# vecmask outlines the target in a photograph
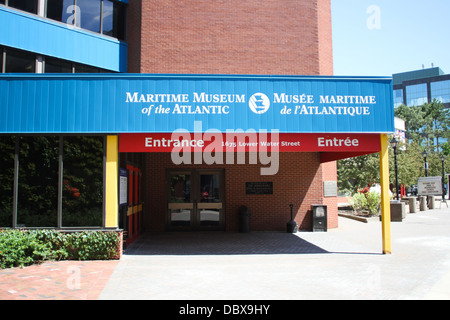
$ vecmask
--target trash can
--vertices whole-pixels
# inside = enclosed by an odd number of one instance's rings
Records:
[[[250,210],[249,208],[245,206],[241,206],[239,209],[239,214],[238,212],[239,218],[239,232],[243,233],[247,233],[250,232]]]
[[[315,232],[327,232],[327,206],[325,205],[312,205],[312,231]]]
[[[417,211],[417,198],[415,197],[409,197],[409,213],[416,213]]]

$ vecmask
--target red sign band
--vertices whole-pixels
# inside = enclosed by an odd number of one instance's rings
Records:
[[[282,133],[278,134],[268,133],[202,133],[175,132],[173,133],[153,133],[119,134],[119,152],[139,152],[143,153],[160,152],[255,152],[261,151],[296,152],[331,152],[372,153],[379,152],[381,147],[379,134],[310,134]]]

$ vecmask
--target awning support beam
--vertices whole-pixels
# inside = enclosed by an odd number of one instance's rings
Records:
[[[119,165],[118,136],[116,135],[108,135],[106,139],[106,165],[105,188],[105,228],[118,228],[118,214],[119,210],[118,199]]]
[[[388,138],[387,134],[381,134],[380,137],[381,141],[380,162],[380,173],[381,195],[381,208],[382,230],[382,246],[383,254],[391,254],[391,219],[390,206],[389,183],[389,165],[388,142]]]

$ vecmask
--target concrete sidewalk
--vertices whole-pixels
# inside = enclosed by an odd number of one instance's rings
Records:
[[[450,211],[444,204],[443,208],[407,215],[403,222],[392,222],[392,255],[382,255],[381,222],[374,221],[367,224],[339,217],[339,228],[325,233],[304,232],[295,234],[254,232],[246,234],[208,233],[170,233],[146,235],[127,249],[98,299],[171,299],[237,300],[340,299],[450,299]]]
[[[29,267],[0,270],[0,300],[109,300],[113,299],[184,300],[254,300],[341,299],[450,299],[450,210],[444,204],[443,208],[407,215],[403,222],[391,223],[393,255],[382,255],[381,222],[375,221],[364,223],[340,217],[339,228],[325,233],[302,232],[294,235],[281,232],[253,232],[248,234],[232,233],[167,233],[146,235],[129,247],[120,261],[72,261],[50,262]]]

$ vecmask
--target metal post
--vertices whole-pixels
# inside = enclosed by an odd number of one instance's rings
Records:
[[[391,221],[390,205],[389,186],[389,166],[388,143],[388,139],[386,134],[381,134],[380,137],[381,142],[380,159],[380,172],[381,194],[381,207],[382,229],[382,238],[383,254],[391,254],[391,229],[390,225]]]
[[[426,177],[428,177],[428,169],[427,156],[428,154],[426,150],[422,153],[422,155],[424,159],[425,176]]]
[[[17,228],[18,210],[18,195],[19,173],[19,165],[20,157],[19,159],[20,149],[20,137],[16,136],[15,148],[14,165],[14,169],[13,200],[13,209],[12,224],[12,228],[15,229]]]
[[[398,172],[397,155],[397,147],[394,147],[394,158],[395,170],[396,188],[396,200],[399,200],[399,191],[398,176]]]
[[[441,155],[440,160],[441,158],[442,166],[442,200],[440,205],[442,205],[442,203],[445,203],[447,206],[448,208],[448,205],[445,199],[445,185],[444,181],[445,177],[445,170],[444,166],[445,156],[443,155]],[[449,192],[450,194],[450,189]]]
[[[114,135],[108,135],[106,139],[106,158],[105,191],[105,221],[104,223],[106,228],[118,228],[118,214],[119,210],[118,201],[119,162],[118,141],[118,136]]]

